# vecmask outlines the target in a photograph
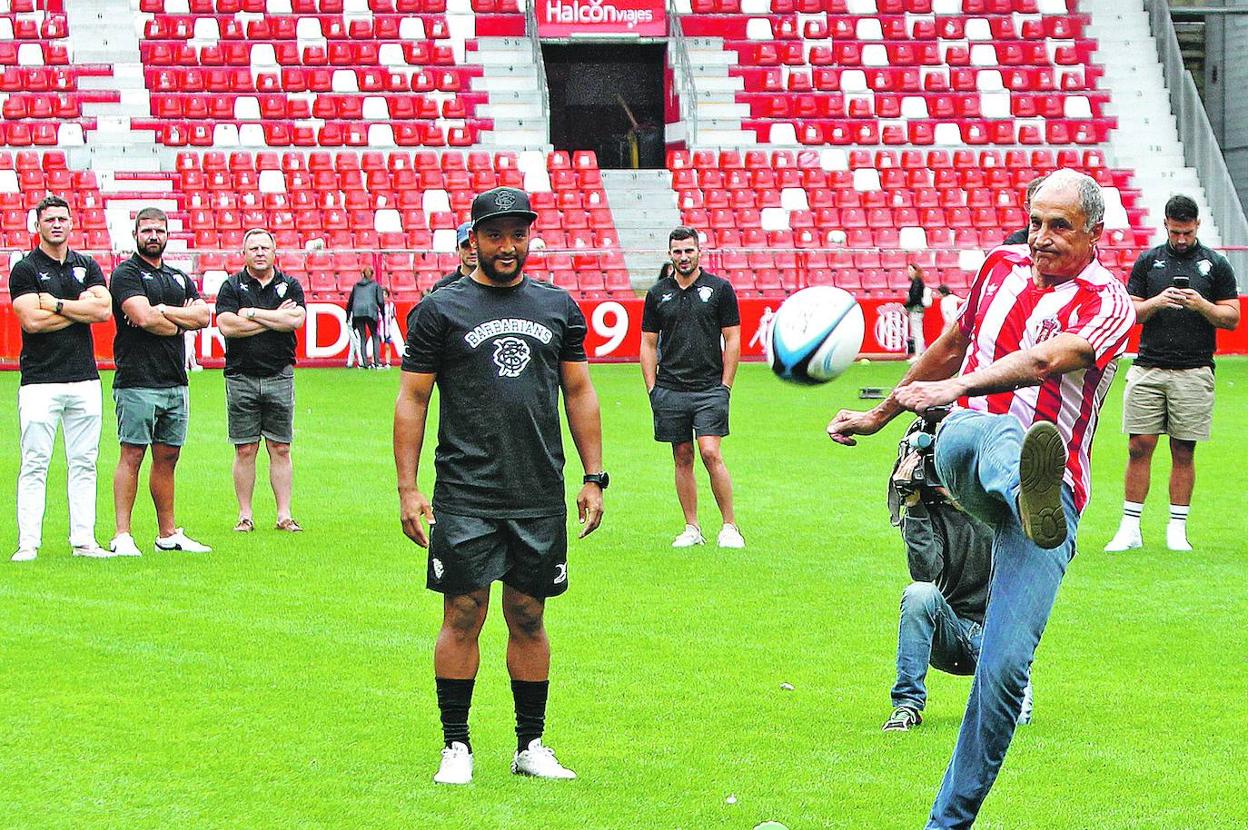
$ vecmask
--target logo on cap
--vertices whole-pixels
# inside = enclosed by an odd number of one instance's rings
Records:
[[[495,204],[497,209],[505,211],[510,210],[516,205],[516,198],[514,194],[505,190],[498,193],[495,197]]]

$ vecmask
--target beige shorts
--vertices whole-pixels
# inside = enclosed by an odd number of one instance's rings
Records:
[[[1215,394],[1214,374],[1212,368],[1178,369],[1148,368],[1133,365],[1127,372],[1123,409],[1123,432],[1128,434],[1149,435],[1167,434],[1173,438],[1189,441],[1209,440]]]

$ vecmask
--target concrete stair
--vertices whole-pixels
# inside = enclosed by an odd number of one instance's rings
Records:
[[[667,237],[671,230],[681,223],[669,170],[602,170],[601,176],[614,219],[621,246],[625,253],[625,261],[633,288],[646,289],[652,284],[659,268],[666,257]]]
[[[494,119],[494,129],[482,135],[481,141],[486,147],[511,150],[550,149],[548,122],[543,114],[538,68],[534,63],[532,47],[527,39],[486,37],[477,40],[477,51],[469,58],[484,66],[484,75],[473,79],[473,90],[488,92],[487,104],[478,110],[479,116]]]

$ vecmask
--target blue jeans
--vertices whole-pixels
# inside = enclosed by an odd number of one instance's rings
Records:
[[[971,620],[958,617],[934,584],[930,582],[913,582],[905,590],[901,603],[897,658],[897,680],[891,691],[892,706],[909,706],[921,712],[926,702],[925,679],[929,665],[952,674],[965,675],[974,673],[980,648],[981,625]]]
[[[999,771],[1012,738],[1034,654],[1046,624],[1067,566],[1075,551],[1075,533],[1079,519],[1070,486],[1062,488],[1068,531],[1067,541],[1053,550],[1040,548],[1024,534],[1018,513],[1019,459],[1024,430],[1020,422],[1011,415],[989,415],[956,409],[940,426],[935,447],[936,474],[965,510],[994,528],[993,567],[979,659],[954,753],[937,794],[926,829],[970,828]]]

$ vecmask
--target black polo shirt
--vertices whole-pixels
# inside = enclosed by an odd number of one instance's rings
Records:
[[[435,461],[434,510],[465,516],[516,518],[560,515],[566,512],[563,472],[564,462],[559,410],[562,362],[585,362],[584,340],[587,328],[582,312],[566,290],[526,278],[514,287],[488,287],[468,278],[429,295],[418,305],[407,337],[403,371],[435,374],[439,393],[439,427]]]
[[[93,339],[89,324],[77,322],[57,331],[38,333],[21,332],[22,348],[20,356],[21,385],[41,383],[67,383],[99,379],[95,361]],[[41,249],[36,248],[13,266],[9,280],[10,297],[14,300],[27,294],[48,293],[61,300],[77,300],[86,289],[95,286],[106,286],[100,266],[91,257],[69,250],[63,263],[54,260]]]
[[[1144,252],[1133,266],[1126,290],[1133,298],[1150,299],[1173,285],[1175,276],[1189,277],[1191,287],[1211,302],[1238,298],[1238,291],[1233,270],[1225,258],[1211,249],[1197,242],[1183,254],[1176,253],[1167,243]],[[1212,367],[1216,345],[1215,326],[1194,310],[1169,308],[1156,311],[1143,325],[1137,364],[1144,367],[1179,369]]]
[[[296,363],[296,332],[280,332],[267,329],[251,337],[225,338],[226,359],[224,371],[225,376],[269,377]],[[216,314],[237,313],[246,308],[274,310],[287,300],[293,301],[301,307],[306,307],[303,289],[298,281],[275,269],[273,278],[264,287],[244,269],[221,285],[217,295]]]
[[[135,297],[145,297],[153,307],[162,304],[178,308],[200,297],[193,280],[183,272],[166,264],[155,268],[135,254],[116,268],[110,278],[110,292],[113,298],[113,314],[116,325],[113,350],[116,366],[113,388],[168,388],[187,385],[188,381],[185,366],[185,345],[181,331],[171,335],[156,335],[128,321],[123,306],[124,302]]]
[[[454,283],[465,276],[458,267],[455,270],[442,277],[431,286],[430,293],[438,290]]]
[[[659,279],[648,291],[645,299],[642,323],[642,332],[658,333],[659,359],[656,384],[664,388],[680,391],[702,391],[722,385],[723,357],[721,343],[722,329],[741,324],[737,299],[730,282],[703,271],[687,289],[681,289],[675,277]]]

